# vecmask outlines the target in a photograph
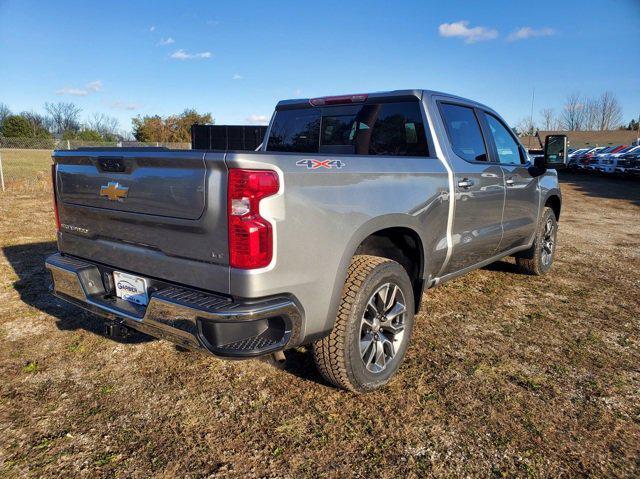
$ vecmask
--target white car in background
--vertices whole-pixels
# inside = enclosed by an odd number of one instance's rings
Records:
[[[602,165],[605,158],[612,153],[620,151],[621,145],[605,147],[598,151],[594,153],[587,163],[584,168],[591,172],[600,171]]]
[[[610,154],[606,155],[599,163],[598,169],[602,172],[607,174],[611,174],[616,172],[617,163],[619,158],[627,153],[640,152],[640,145],[635,146],[630,146],[626,148],[615,153]]]

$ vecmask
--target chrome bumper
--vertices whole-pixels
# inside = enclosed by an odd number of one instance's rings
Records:
[[[114,272],[112,268],[57,253],[46,258],[45,265],[50,272],[53,280],[52,292],[55,296],[90,311],[155,337],[166,339],[189,349],[202,350],[221,357],[248,358],[272,353],[294,345],[300,336],[302,318],[301,309],[292,298],[286,297],[238,301],[224,296],[169,284],[159,280],[149,279],[149,302],[147,306],[134,304],[110,294],[106,279]]]

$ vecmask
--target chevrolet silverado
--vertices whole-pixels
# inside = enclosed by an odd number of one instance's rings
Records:
[[[485,105],[453,95],[424,90],[406,90],[280,101],[258,151],[174,150],[159,148],[82,149],[54,152],[52,169],[58,252],[46,259],[55,296],[107,318],[111,327],[130,328],[226,359],[281,355],[282,351],[307,344],[323,377],[335,386],[357,392],[371,391],[387,383],[403,362],[424,290],[511,255],[526,274],[547,274],[553,262],[562,199],[555,169],[564,166],[567,156],[566,136],[548,136],[543,156],[532,159],[500,115]]]

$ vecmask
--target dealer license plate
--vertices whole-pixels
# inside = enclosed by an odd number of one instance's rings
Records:
[[[116,296],[122,299],[141,305],[148,305],[147,283],[146,279],[126,273],[114,271],[113,274],[116,292]]]

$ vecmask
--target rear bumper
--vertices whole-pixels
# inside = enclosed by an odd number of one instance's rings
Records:
[[[45,264],[53,278],[53,294],[60,298],[87,310],[155,337],[166,339],[189,349],[200,350],[222,357],[237,358],[248,358],[272,353],[294,345],[299,337],[303,318],[301,309],[293,298],[286,296],[256,300],[235,300],[229,297],[174,285],[157,280],[149,279],[149,302],[147,306],[137,305],[116,297],[109,292],[105,282],[113,270],[108,267],[57,253],[46,258]]]

